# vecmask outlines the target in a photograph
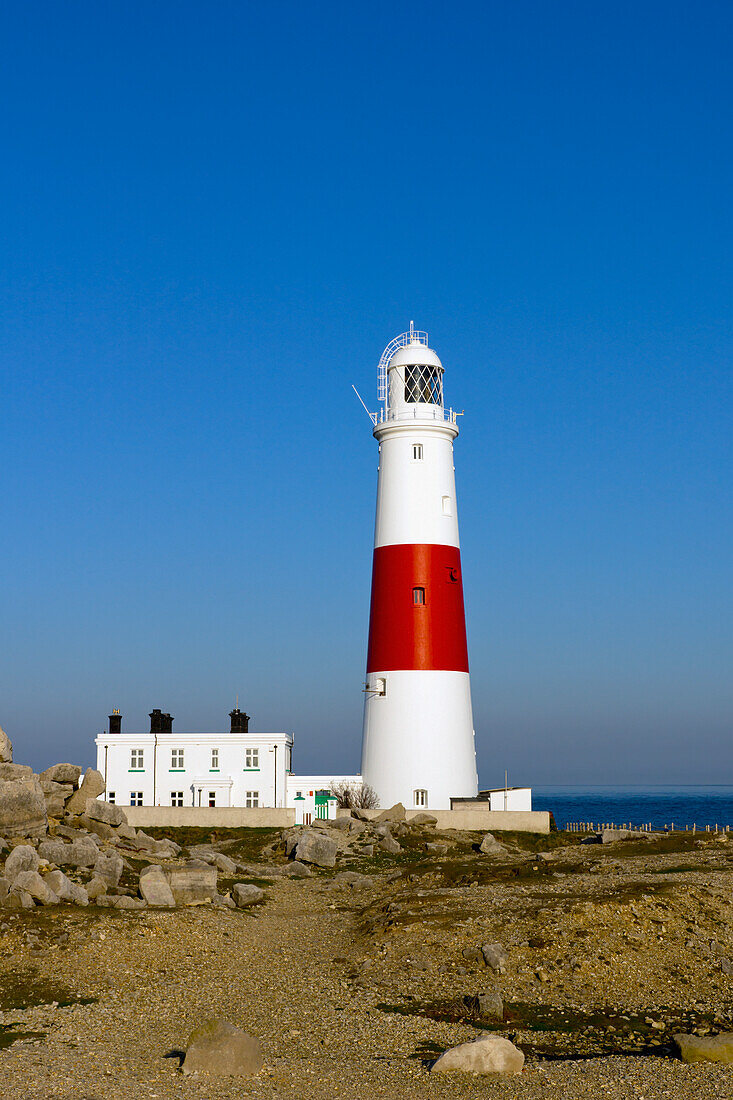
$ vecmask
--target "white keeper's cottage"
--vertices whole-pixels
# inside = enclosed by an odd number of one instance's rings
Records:
[[[237,707],[230,714],[230,732],[200,733],[173,733],[173,716],[155,708],[150,714],[150,730],[146,733],[122,733],[122,715],[116,710],[109,717],[109,730],[96,738],[97,767],[105,779],[108,802],[119,805],[139,806],[276,808],[290,807],[295,809],[297,823],[308,823],[316,817],[335,817],[337,802],[330,788],[334,782],[361,785],[361,776],[295,776],[291,774],[294,738],[292,733],[258,733],[249,731],[249,716]]]

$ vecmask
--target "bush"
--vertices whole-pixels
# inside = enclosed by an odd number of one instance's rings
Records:
[[[351,810],[360,809],[375,809],[379,807],[379,799],[375,790],[368,784],[358,784],[342,781],[338,782],[332,781],[331,790],[337,800],[339,807]]]

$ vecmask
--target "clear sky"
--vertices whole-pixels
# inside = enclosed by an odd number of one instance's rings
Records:
[[[375,406],[376,366],[382,348],[414,319],[444,361],[447,402],[464,410],[456,462],[477,745],[482,783],[517,782],[731,781],[733,773],[733,559],[731,410],[732,8],[729,3],[635,2],[295,3],[86,2],[6,4],[1,17],[0,380],[0,721],[16,744],[16,759],[42,767],[60,758],[93,763],[93,738],[118,706],[127,731],[147,730],[150,709],[170,710],[180,731],[226,729],[236,692],[258,730],[295,730],[295,769],[358,769],[376,479],[376,445],[351,383]]]

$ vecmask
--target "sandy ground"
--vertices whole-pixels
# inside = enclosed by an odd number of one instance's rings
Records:
[[[300,881],[271,877],[265,904],[250,912],[200,908],[132,913],[62,908],[0,915],[0,1097],[90,1100],[239,1097],[501,1097],[564,1100],[586,1097],[632,1100],[733,1098],[733,1066],[683,1064],[672,1054],[674,1030],[732,1031],[733,981],[720,968],[733,944],[728,845],[696,841],[679,852],[668,844],[580,848],[558,838],[548,863],[531,851],[512,848],[504,861],[477,855],[468,836],[440,861],[421,856],[418,836],[403,858],[381,861],[368,888],[334,887],[331,872]],[[498,1027],[528,1054],[521,1077],[481,1078],[430,1075],[428,1067],[441,1050],[475,1036],[482,1028],[471,998],[497,984],[503,994],[508,1018]],[[223,1017],[261,1038],[267,1063],[254,1080],[183,1077],[178,1056],[195,1024],[210,1016]],[[463,953],[484,942],[502,942],[509,955],[505,974],[496,974]]]

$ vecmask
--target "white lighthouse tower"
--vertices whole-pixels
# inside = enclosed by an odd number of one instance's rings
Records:
[[[392,340],[381,357],[378,370],[379,399],[384,404],[372,418],[379,447],[379,467],[362,753],[362,779],[376,790],[383,807],[400,801],[408,808],[450,809],[450,797],[474,797],[478,791],[460,557],[452,442],[458,434],[455,412],[443,406],[443,367],[423,332],[415,332],[411,322],[410,331]]]

